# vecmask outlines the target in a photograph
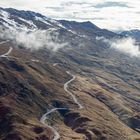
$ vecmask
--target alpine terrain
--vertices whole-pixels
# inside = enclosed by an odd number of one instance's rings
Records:
[[[119,34],[98,27],[89,21],[85,22],[81,22],[62,20],[55,20],[31,11],[21,11],[10,8],[0,8],[0,140],[140,140],[140,62],[139,53],[133,56],[112,47],[111,42],[118,40],[127,38],[128,34],[126,32]],[[140,34],[135,41],[137,46],[139,43]]]

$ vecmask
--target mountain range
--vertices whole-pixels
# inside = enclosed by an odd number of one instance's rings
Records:
[[[139,42],[140,42],[140,30],[136,29],[134,30],[124,31],[120,34],[126,36],[127,37],[131,37],[135,39]]]
[[[139,57],[133,57],[126,53],[110,47],[109,40],[120,40],[128,37],[132,37],[139,41],[139,33],[134,31],[124,32],[118,34],[108,30],[100,28],[90,22],[81,22],[51,19],[38,13],[30,11],[22,11],[10,8],[0,8],[0,95],[0,140],[86,140],[140,140],[140,64]]]

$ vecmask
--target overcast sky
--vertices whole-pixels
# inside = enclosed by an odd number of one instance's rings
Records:
[[[31,10],[42,13],[43,14],[49,17],[57,19],[63,19],[81,21],[86,21],[88,20],[92,22],[98,26],[102,28],[105,28],[113,30],[124,30],[138,28],[140,29],[140,0],[0,0],[0,7],[11,7],[19,9],[27,10]]]

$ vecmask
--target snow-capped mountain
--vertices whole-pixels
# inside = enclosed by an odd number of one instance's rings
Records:
[[[0,25],[1,25],[5,28],[9,29],[13,29],[27,31],[31,31],[40,29],[41,30],[49,30],[47,29],[54,30],[58,30],[60,29],[64,31],[70,32],[71,34],[75,34],[79,36],[80,37],[85,37],[87,36],[92,38],[94,36],[102,36],[106,35],[111,36],[115,36],[116,34],[110,31],[103,29],[101,29],[92,23],[88,21],[86,22],[67,21],[65,20],[54,20],[47,17],[38,13],[37,13],[30,11],[18,10],[11,8],[0,8]]]
[[[38,13],[37,13],[30,11],[25,11],[21,10],[21,11],[14,9],[10,8],[4,9],[5,8],[0,8],[0,24],[4,26],[5,27],[10,29],[15,28],[19,30],[28,30],[45,29],[54,28],[58,28],[62,27],[62,25],[56,21],[48,18]]]
[[[123,35],[127,37],[131,37],[140,42],[140,30],[136,29],[132,30],[126,31],[124,31],[120,34]]]

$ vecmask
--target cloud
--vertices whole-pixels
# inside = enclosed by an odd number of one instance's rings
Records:
[[[59,36],[60,35],[56,32],[49,31],[43,30],[37,30],[28,32],[24,31],[18,31],[14,29],[10,29],[2,30],[1,28],[1,31],[0,38],[8,40],[11,40],[18,48],[18,46],[22,46],[33,51],[33,50],[37,50],[42,48],[46,48],[55,52],[60,49],[64,48],[64,47],[68,46],[68,43],[60,41]]]
[[[111,43],[111,47],[123,52],[128,54],[132,56],[140,56],[140,50],[138,45],[136,45],[136,41],[134,39],[130,38],[127,38],[123,39],[114,41]]]
[[[83,21],[88,20],[92,22],[98,26],[102,28],[106,28],[112,30],[126,30],[133,29],[135,28],[140,29],[139,9],[140,1],[140,0],[132,0],[134,1],[126,0],[76,0],[47,0],[41,0],[43,1],[37,0],[30,0],[30,2],[27,0],[19,0],[21,1],[13,0],[0,0],[0,5],[3,7],[11,7],[19,9],[31,10],[42,13],[48,17],[56,19],[66,19],[70,20]]]
[[[114,2],[108,1],[110,2],[106,2],[95,5],[96,8],[100,8],[111,7],[125,7],[129,8],[130,7],[126,4],[128,3],[120,2]]]
[[[140,47],[136,42],[135,40],[129,37],[121,39],[114,39],[110,40],[103,37],[97,37],[96,40],[101,41],[108,44],[110,47],[124,53],[130,55],[132,57],[140,57]]]

